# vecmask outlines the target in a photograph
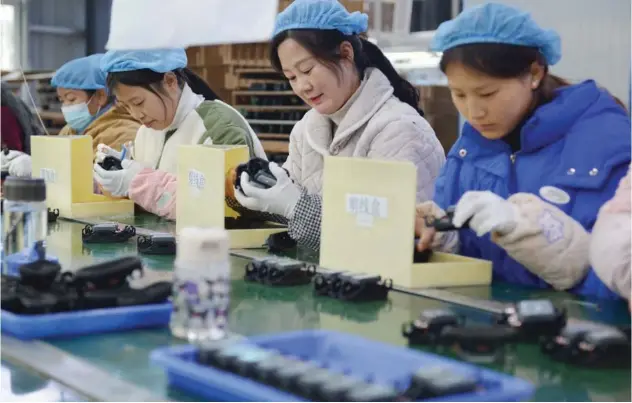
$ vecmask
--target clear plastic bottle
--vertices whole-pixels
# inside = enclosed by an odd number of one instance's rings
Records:
[[[172,298],[173,304],[173,310],[170,322],[170,329],[175,337],[186,339],[191,343],[199,344],[222,339],[226,336],[228,324],[228,311],[230,299],[230,279],[229,238],[226,230],[217,228],[208,229],[196,228],[183,228],[178,237]]]
[[[3,186],[3,194],[4,198],[2,223],[3,231],[3,255],[5,259],[17,254],[25,254],[33,256],[35,260],[46,258],[45,241],[47,235],[48,215],[46,204],[46,186],[44,180],[39,178],[28,178],[8,177]],[[3,263],[3,273],[6,274],[6,265]]]

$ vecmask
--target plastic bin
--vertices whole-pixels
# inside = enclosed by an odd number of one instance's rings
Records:
[[[78,336],[143,328],[168,326],[172,307],[171,303],[87,310],[35,315],[19,315],[3,310],[1,311],[0,324],[3,333],[9,334],[23,340]]]
[[[527,381],[470,364],[406,348],[389,345],[348,334],[329,331],[309,330],[254,337],[245,340],[258,346],[275,350],[282,354],[314,362],[335,372],[344,373],[380,384],[393,386],[399,391],[405,390],[409,385],[411,375],[422,367],[439,365],[453,367],[455,371],[473,374],[480,380],[481,392],[443,397],[433,401],[517,401],[528,400],[534,392],[534,386]],[[169,383],[188,392],[211,400],[230,401],[298,401],[302,398],[246,378],[195,362],[196,347],[191,344],[157,349],[150,354],[152,361],[165,368]]]

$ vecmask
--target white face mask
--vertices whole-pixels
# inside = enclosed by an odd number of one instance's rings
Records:
[[[100,109],[100,107],[95,116],[91,115],[88,107],[88,103],[92,101],[92,96],[87,102],[71,105],[66,106],[62,106],[61,110],[65,120],[71,128],[78,132],[83,132],[88,125],[94,120]]]

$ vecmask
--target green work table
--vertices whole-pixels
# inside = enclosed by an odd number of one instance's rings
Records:
[[[465,315],[470,322],[491,321],[492,312],[502,309],[503,303],[531,298],[548,298],[567,308],[570,317],[614,324],[630,324],[630,316],[625,304],[583,301],[567,293],[527,289],[505,285],[495,285],[491,287],[463,287],[443,290],[391,291],[388,302],[370,303],[343,303],[329,298],[313,296],[310,286],[275,288],[244,282],[243,275],[248,256],[266,254],[264,249],[251,251],[233,251],[237,256],[232,256],[232,286],[230,320],[230,331],[247,336],[303,329],[325,329],[347,332],[394,345],[406,346],[407,341],[401,334],[402,323],[415,319],[423,309],[449,308]],[[172,337],[168,328],[104,334],[55,340],[24,342],[2,335],[2,370],[24,376],[25,372],[56,381],[79,396],[94,400],[167,400],[196,401],[200,398],[169,387],[163,370],[149,362],[150,352],[156,348],[185,342]],[[533,382],[537,387],[533,401],[631,401],[630,370],[591,370],[558,363],[541,354],[537,345],[518,345],[508,351],[503,360],[486,366]],[[82,245],[81,233],[84,223],[60,220],[50,226],[47,243],[50,253],[58,257],[65,270],[74,270],[91,263],[126,254],[136,254],[136,242],[132,240],[125,244],[107,245]],[[133,217],[114,217],[95,219],[90,222],[116,222],[136,225],[138,233],[175,231],[175,224],[146,214]],[[143,257],[148,277],[169,277],[173,267],[173,257]],[[292,257],[314,262],[317,258],[312,252],[292,252]],[[436,352],[456,357],[453,352]],[[74,379],[80,374],[84,374],[81,382]]]

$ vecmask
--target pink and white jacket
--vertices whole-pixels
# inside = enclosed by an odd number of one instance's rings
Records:
[[[230,106],[218,100],[205,101],[202,96],[193,93],[189,86],[185,85],[172,123],[167,129],[158,131],[143,126],[139,129],[134,142],[133,153],[134,159],[146,166],[131,182],[128,197],[146,211],[175,221],[176,210],[177,168],[177,146],[190,144],[245,145],[249,147],[251,157],[255,156],[266,159],[266,155],[258,138],[241,114]]]
[[[604,204],[600,210],[593,230],[590,248],[590,261],[597,276],[611,289],[626,299],[630,300],[631,294],[631,277],[630,273],[632,262],[631,256],[632,238],[631,230],[632,220],[632,183],[631,170],[621,181],[613,199]]]

